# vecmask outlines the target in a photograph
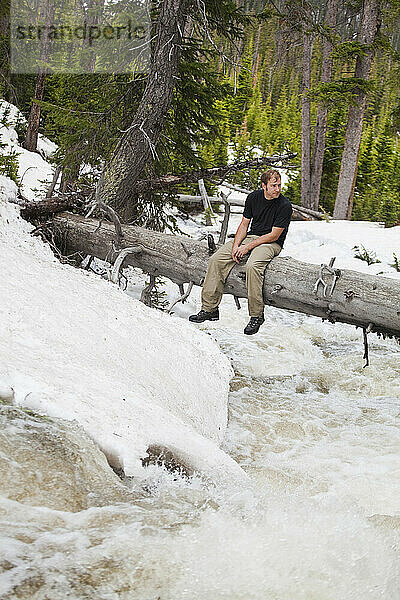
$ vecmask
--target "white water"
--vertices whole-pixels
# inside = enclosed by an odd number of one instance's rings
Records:
[[[361,334],[351,327],[323,324],[319,320],[270,308],[261,333],[247,341],[240,332],[247,315],[234,310],[232,299],[224,299],[219,322],[198,327],[210,332],[233,362],[235,373],[229,399],[229,423],[223,447],[249,474],[249,482],[220,488],[197,477],[188,481],[157,466],[149,466],[145,480],[119,483],[96,446],[77,428],[44,422],[25,416],[10,423],[13,445],[7,450],[0,441],[0,451],[8,476],[2,480],[0,503],[5,570],[0,580],[0,598],[47,599],[178,599],[367,600],[399,598],[400,490],[400,376],[399,349],[395,343],[371,337],[371,365],[363,370]],[[45,438],[33,435],[44,428]]]
[[[143,483],[128,482],[128,491],[114,478],[101,454],[81,432],[62,425],[75,444],[63,442],[60,432],[50,435],[52,425],[39,423],[36,428],[46,427],[54,463],[32,451],[32,428],[27,417],[13,424],[13,441],[27,427],[30,453],[24,457],[22,441],[17,442],[8,457],[11,475],[1,494],[2,534],[8,537],[5,556],[12,567],[1,576],[2,598],[31,598],[170,599],[303,599],[399,599],[400,487],[399,451],[400,373],[398,348],[392,343],[374,341],[371,345],[372,365],[363,371],[360,340],[350,328],[326,325],[301,317],[291,327],[279,328],[279,311],[274,311],[264,331],[252,345],[268,360],[268,346],[281,351],[280,375],[266,375],[265,363],[247,373],[245,364],[251,360],[233,344],[240,334],[231,333],[231,354],[237,374],[231,384],[229,425],[223,447],[251,476],[247,485],[236,484],[229,489],[206,484],[200,479],[185,480],[156,466],[148,466],[148,478]],[[225,340],[228,333],[223,322],[211,330],[218,339]],[[73,499],[70,481],[76,479]],[[280,343],[272,343],[279,331]],[[32,488],[40,491],[32,500]],[[58,493],[48,484],[53,480]]]

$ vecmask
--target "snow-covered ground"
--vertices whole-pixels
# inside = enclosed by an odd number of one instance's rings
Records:
[[[15,402],[52,416],[78,421],[104,451],[113,465],[123,468],[127,475],[140,475],[142,459],[150,445],[159,445],[174,451],[175,455],[190,467],[212,472],[215,468],[234,471],[236,466],[217,446],[226,431],[227,401],[231,368],[213,340],[183,321],[146,307],[103,279],[59,263],[43,243],[29,234],[31,227],[16,215],[17,208],[7,203],[2,197],[0,207],[1,222],[0,237],[0,266],[3,282],[1,292],[0,376],[2,381],[15,390]]]
[[[18,217],[18,208],[8,202],[16,200],[17,188],[11,180],[0,175],[0,257],[2,277],[1,304],[0,378],[3,388],[12,387],[15,393],[15,402],[50,415],[79,422],[103,450],[111,463],[129,475],[140,475],[147,448],[152,445],[168,447],[185,465],[211,473],[231,471],[241,474],[233,460],[217,449],[226,429],[228,393],[231,367],[214,342],[182,321],[146,307],[99,277],[60,264],[40,240],[31,236],[32,226]],[[0,131],[5,153],[15,149],[19,154],[19,176],[23,176],[23,192],[29,198],[41,197],[36,191],[52,172],[52,168],[39,154],[25,151],[19,145],[13,125],[22,116],[14,106],[3,103],[0,118],[4,123]],[[42,137],[39,147],[54,150],[52,143]]]

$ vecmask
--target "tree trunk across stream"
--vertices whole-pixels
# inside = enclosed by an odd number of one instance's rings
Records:
[[[324,268],[322,278],[326,284],[325,293],[322,281],[315,289],[320,275],[320,265],[305,263],[289,257],[275,257],[266,270],[263,290],[265,304],[320,317],[330,321],[348,323],[381,334],[400,338],[400,281],[340,268],[340,263],[334,266],[338,276],[331,294],[334,275]],[[53,221],[63,254],[78,252],[114,263],[121,249],[130,247],[131,251],[124,260],[124,265],[133,265],[152,275],[166,277],[179,285],[192,281],[196,285],[202,285],[210,252],[207,243],[180,236],[161,233],[134,226],[122,225],[123,236],[120,246],[116,248],[116,232],[112,223],[68,213],[62,213],[54,217]],[[231,294],[239,298],[247,298],[245,282],[245,264],[234,265],[227,280],[224,293]]]

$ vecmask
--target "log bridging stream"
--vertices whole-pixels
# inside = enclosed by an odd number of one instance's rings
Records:
[[[323,281],[327,284],[324,292],[324,284],[316,285],[321,274],[319,265],[304,263],[290,257],[277,257],[267,266],[264,283],[264,296],[265,304],[323,318],[333,322],[341,322],[361,327],[370,332],[376,332],[385,336],[400,338],[400,281],[393,279],[361,273],[340,268],[340,264],[334,266],[341,272],[335,274],[326,269],[322,272]],[[53,218],[58,241],[64,254],[78,252],[115,263],[120,249],[134,246],[135,252],[127,255],[123,264],[135,266],[152,275],[166,277],[179,285],[192,281],[196,285],[201,285],[205,276],[209,254],[207,242],[148,230],[141,227],[122,225],[123,236],[120,248],[114,250],[116,237],[114,225],[109,222],[100,222],[96,219],[86,219],[82,216],[69,213],[61,213]],[[225,293],[242,298],[247,298],[245,282],[245,265],[237,265],[232,269],[225,286]]]

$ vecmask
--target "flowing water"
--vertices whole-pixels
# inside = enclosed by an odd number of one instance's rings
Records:
[[[400,598],[400,346],[371,336],[371,365],[363,370],[361,334],[352,327],[324,324],[315,319],[271,309],[259,335],[246,340],[241,332],[246,316],[232,313],[232,307],[219,322],[201,326],[213,336],[231,360],[236,373],[231,385],[228,428],[223,447],[248,474],[248,485],[219,487],[196,477],[188,478],[156,464],[149,465],[145,482],[121,481],[108,465],[102,453],[77,425],[36,416],[28,411],[5,405],[1,407],[0,455],[2,476],[0,483],[1,545],[0,598],[5,599],[59,600],[63,599],[130,600],[230,599],[279,600],[395,600]]]

